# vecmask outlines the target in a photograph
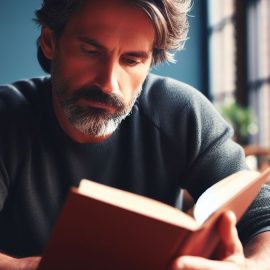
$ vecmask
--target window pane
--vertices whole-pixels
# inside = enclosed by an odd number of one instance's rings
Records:
[[[234,1],[236,0],[208,0],[209,14],[209,25],[212,26],[219,24],[223,19],[232,17],[234,14]]]
[[[249,88],[250,95],[249,102],[256,113],[259,131],[258,134],[252,137],[252,143],[259,144],[265,146],[270,146],[270,39],[269,28],[270,18],[269,20],[270,12],[270,0],[261,0],[255,2],[249,6],[248,13],[248,55],[249,62],[248,63]]]
[[[235,32],[234,15],[235,11],[234,4],[234,0],[223,0],[219,1],[215,0],[209,0],[209,44],[210,66],[210,92],[215,103],[223,102],[225,98],[232,99],[235,90],[236,78],[235,79],[236,71],[235,62],[236,62]]]

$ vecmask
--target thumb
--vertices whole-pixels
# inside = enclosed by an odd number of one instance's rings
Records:
[[[239,256],[243,257],[243,249],[242,245],[238,236],[238,233],[236,227],[236,218],[235,214],[231,211],[227,211],[221,216],[220,221],[218,225],[218,230],[220,237],[221,242],[221,246],[220,246],[222,250],[220,255],[219,256],[223,257],[223,259],[227,258],[228,259],[233,256]]]

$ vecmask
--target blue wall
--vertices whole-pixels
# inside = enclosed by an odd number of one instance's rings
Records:
[[[179,80],[183,81],[191,85],[200,90],[203,86],[203,82],[202,73],[203,66],[202,59],[203,59],[201,46],[202,42],[201,17],[201,10],[202,0],[193,0],[193,6],[189,18],[190,30],[188,36],[189,38],[186,42],[184,50],[180,51],[176,53],[177,64],[171,64],[165,63],[152,70],[153,73],[160,74],[166,76],[172,77]]]
[[[34,16],[34,10],[40,6],[42,0],[0,0],[0,84],[7,83],[23,78],[27,78],[42,75],[44,74],[39,65],[36,58],[36,41],[39,30],[37,26],[32,20]],[[191,13],[190,21],[191,29],[189,35],[189,39],[186,43],[185,50],[181,51],[176,54],[177,64],[164,64],[152,70],[152,72],[175,78],[186,82],[201,90],[202,82],[200,73],[201,67],[201,60],[200,37],[201,33],[200,26],[200,0],[194,0],[194,4]]]
[[[38,36],[38,26],[31,20],[34,16],[34,10],[40,6],[41,0],[1,0],[0,3],[0,83],[7,83],[15,80],[44,74],[39,65],[36,58],[36,40]]]

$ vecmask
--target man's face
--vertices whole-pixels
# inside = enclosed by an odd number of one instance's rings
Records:
[[[152,23],[145,13],[137,7],[124,5],[117,1],[87,1],[81,9],[71,17],[60,37],[56,39],[51,57],[52,63],[52,80],[54,105],[60,114],[77,130],[86,135],[95,137],[104,136],[112,133],[123,119],[129,114],[135,101],[139,94],[143,82],[149,70],[152,59],[152,52],[155,36],[155,32]]]

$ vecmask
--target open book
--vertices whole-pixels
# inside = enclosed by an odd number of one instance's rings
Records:
[[[70,270],[103,270],[107,269],[124,270],[166,270],[173,259],[180,255],[192,255],[210,257],[217,244],[218,238],[215,225],[221,213],[227,210],[235,211],[238,221],[259,192],[261,185],[268,181],[270,177],[270,168],[262,174],[254,171],[242,171],[228,177],[214,185],[203,193],[194,207],[193,216],[160,202],[144,197],[86,180],[82,180],[79,188],[73,188],[70,193],[44,254],[40,265],[39,270],[57,270],[61,269]]]

